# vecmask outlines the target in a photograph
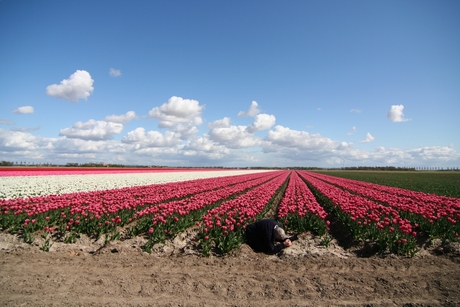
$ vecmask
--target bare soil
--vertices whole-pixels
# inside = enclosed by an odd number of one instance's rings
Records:
[[[49,252],[42,251],[43,239],[38,237],[32,245],[23,243],[15,236],[0,232],[0,306],[336,306],[460,306],[460,249],[458,244],[422,246],[420,251],[412,258],[392,255],[378,255],[362,256],[366,246],[342,247],[333,239],[328,247],[321,246],[318,238],[309,233],[301,234],[293,246],[284,250],[279,255],[269,255],[254,252],[245,244],[230,254],[203,257],[192,239],[197,231],[192,228],[164,244],[157,244],[150,255],[142,250],[145,238],[138,237],[121,241],[113,241],[105,244],[103,239],[96,241],[81,236],[74,245],[54,242]]]

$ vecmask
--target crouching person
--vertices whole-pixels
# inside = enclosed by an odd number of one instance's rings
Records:
[[[246,226],[246,241],[250,247],[254,250],[258,252],[262,252],[266,253],[273,254],[277,253],[283,249],[292,245],[290,238],[285,234],[285,232],[276,221],[268,219],[264,219],[255,222]],[[275,245],[275,242],[282,242],[280,243]]]

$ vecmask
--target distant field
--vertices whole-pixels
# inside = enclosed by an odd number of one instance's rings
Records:
[[[424,171],[417,172],[393,171],[320,171],[320,173],[345,178],[369,182],[394,187],[398,187],[415,191],[460,198],[460,172]]]

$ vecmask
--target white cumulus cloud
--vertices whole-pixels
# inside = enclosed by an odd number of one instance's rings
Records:
[[[409,119],[404,118],[404,116],[403,112],[404,106],[402,105],[392,105],[390,110],[387,115],[387,116],[391,121],[396,122],[403,122],[411,120]]]
[[[182,140],[187,140],[193,135],[199,132],[198,128],[195,125],[191,124],[178,124],[172,129],[173,133],[174,131],[178,137]]]
[[[460,158],[460,154],[455,151],[452,147],[444,146],[434,146],[430,147],[425,147],[413,149],[407,152],[413,157],[420,159],[420,158],[424,161],[430,160],[436,161],[434,160],[445,161],[450,161],[454,158],[458,159]]]
[[[46,89],[47,95],[58,98],[71,101],[72,102],[76,102],[80,99],[87,99],[92,93],[94,89],[93,85],[94,81],[91,76],[87,71],[83,70],[78,70],[74,73],[67,79],[62,80],[60,84],[55,84],[49,85]]]
[[[243,117],[250,116],[248,117],[253,117],[260,113],[261,112],[259,108],[258,109],[258,104],[256,101],[252,101],[250,108],[246,111],[240,111],[238,114],[238,116]]]
[[[368,143],[374,141],[375,138],[368,132],[366,135],[365,139],[360,141],[362,143]]]
[[[149,117],[154,118],[160,120],[159,126],[163,128],[169,128],[174,126],[180,123],[188,123],[191,125],[199,125],[203,123],[201,116],[204,106],[200,105],[198,101],[190,99],[184,99],[180,97],[173,96],[165,103],[159,107],[155,107],[149,111]]]
[[[230,152],[230,150],[224,146],[217,145],[209,139],[204,137],[196,137],[187,143],[187,145],[185,148],[188,152],[192,151],[200,153],[206,153],[212,159],[216,159],[226,157],[224,156]]]
[[[21,114],[33,114],[34,112],[34,108],[31,106],[22,106],[12,111],[12,113]]]
[[[220,145],[224,145],[230,148],[240,148],[251,147],[260,145],[261,140],[248,132],[246,126],[220,126],[217,124],[211,124],[212,127],[209,132],[209,138],[213,141]]]
[[[123,128],[123,125],[119,123],[103,121],[90,120],[86,122],[80,122],[75,123],[72,127],[68,128],[61,129],[59,135],[61,136],[65,136],[68,138],[76,138],[86,140],[107,140],[112,138],[114,134],[118,134],[122,132]]]
[[[128,111],[128,112],[122,115],[111,115],[106,117],[105,120],[105,121],[117,123],[121,123],[122,124],[127,123],[136,118],[137,118],[136,113],[133,111]]]
[[[28,133],[9,131],[0,128],[0,148],[3,153],[10,151],[35,150],[40,147],[40,138],[32,135]]]
[[[136,144],[139,148],[146,147],[171,147],[179,143],[180,139],[176,135],[174,132],[168,131],[164,134],[157,131],[145,131],[145,128],[139,127],[134,130],[129,132],[122,140],[123,143],[131,143]]]
[[[224,119],[217,120],[208,124],[208,126],[210,129],[217,128],[223,128],[230,127],[230,118],[226,117],[222,118]]]
[[[255,118],[253,124],[247,127],[247,131],[250,133],[254,133],[258,131],[261,131],[269,129],[275,124],[276,120],[275,116],[274,115],[264,114],[258,114]]]
[[[310,134],[304,131],[291,130],[290,128],[284,127],[278,124],[274,129],[269,131],[266,139],[267,143],[264,149],[267,151],[276,151],[283,147],[294,148],[308,150],[315,150],[319,151],[328,150],[335,150],[339,146],[344,146],[341,144],[328,138],[322,136],[318,134]]]

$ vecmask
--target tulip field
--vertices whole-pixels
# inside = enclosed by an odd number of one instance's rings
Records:
[[[460,232],[460,198],[441,196],[326,175],[314,172],[282,170],[177,170],[147,171],[119,170],[112,172],[84,170],[76,172],[63,170],[58,171],[0,171],[0,226],[2,230],[18,235],[27,243],[33,243],[36,235],[40,235],[45,239],[41,249],[48,251],[53,242],[59,241],[72,244],[81,234],[96,239],[103,236],[106,242],[140,236],[146,238],[145,251],[150,252],[154,245],[170,239],[192,227],[198,230],[194,239],[205,256],[213,252],[227,253],[244,243],[244,232],[246,225],[268,216],[275,217],[289,233],[300,233],[310,231],[321,238],[325,246],[333,238],[331,228],[339,224],[350,233],[357,242],[370,241],[376,243],[380,252],[388,252],[404,255],[413,255],[418,251],[420,240],[456,241]]]

